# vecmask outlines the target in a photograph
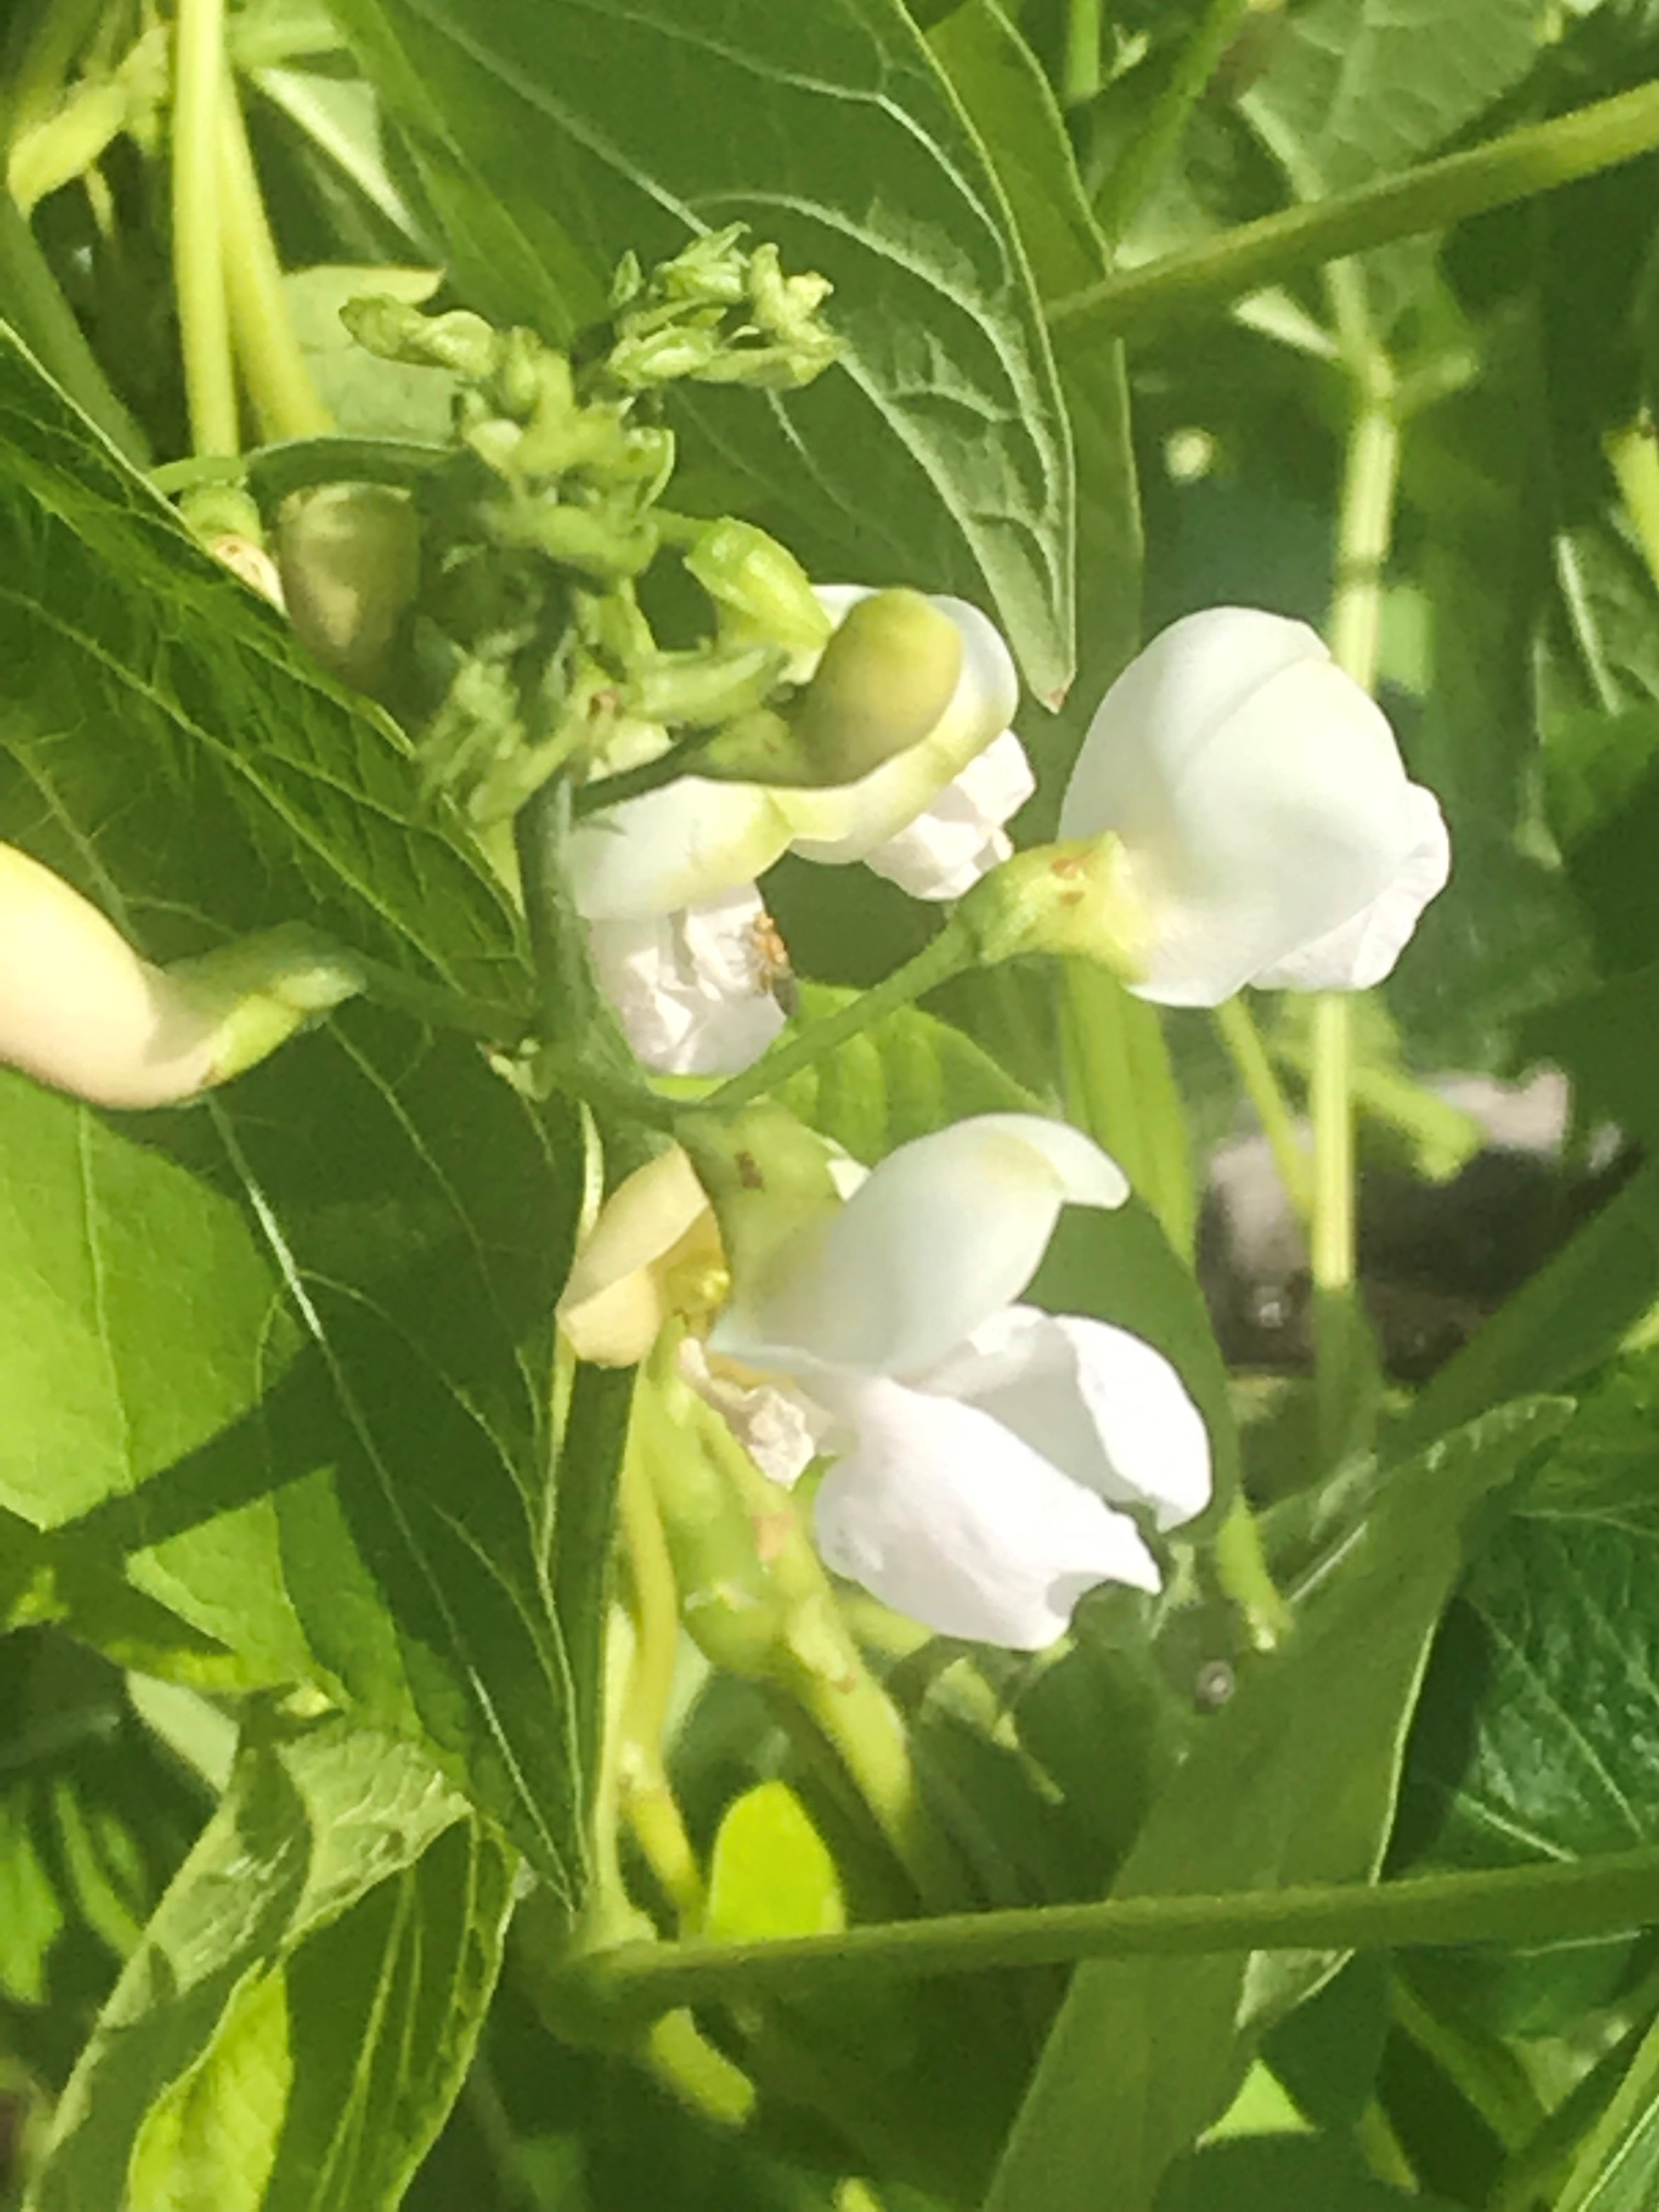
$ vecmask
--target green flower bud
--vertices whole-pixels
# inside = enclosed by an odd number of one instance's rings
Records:
[[[476,382],[489,378],[499,364],[503,341],[484,319],[464,310],[431,316],[405,303],[382,295],[351,300],[340,309],[341,319],[359,345],[383,358],[415,365],[441,368]]]
[[[279,513],[276,556],[289,611],[297,635],[325,670],[358,690],[372,690],[382,674],[403,615],[416,593],[420,572],[419,528],[410,495],[380,485],[344,483],[289,495]]]
[[[956,921],[970,933],[980,961],[988,965],[1032,953],[1080,957],[1097,961],[1131,982],[1141,974],[1149,936],[1146,908],[1132,886],[1127,854],[1116,836],[1107,834],[1031,848],[994,867],[970,890],[957,909]]]
[[[765,532],[747,522],[726,516],[709,525],[684,555],[684,566],[720,607],[727,627],[732,620],[795,652],[817,652],[830,638],[832,619],[819,603],[803,569],[784,546]]]
[[[636,577],[651,563],[660,541],[653,522],[610,504],[589,506],[528,496],[492,504],[486,512],[486,525],[494,541],[503,545],[536,548],[560,564],[574,568],[603,586]]]
[[[659,653],[635,670],[626,692],[626,711],[644,722],[672,727],[711,729],[750,713],[767,698],[781,679],[788,657],[776,645],[756,644],[723,653],[696,649],[684,653]],[[699,754],[698,773],[706,756]]]
[[[955,623],[918,592],[901,587],[876,593],[853,606],[830,640],[815,675],[797,704],[792,720],[802,750],[818,770],[815,781],[854,782],[927,737],[944,717],[961,676],[963,657],[963,635]]]

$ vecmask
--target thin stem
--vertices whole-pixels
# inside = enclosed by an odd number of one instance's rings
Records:
[[[1060,978],[1061,1034],[1069,1118],[1088,1131],[1121,1167],[1136,1194],[1154,1213],[1176,1250],[1190,1260],[1197,1222],[1184,1113],[1157,1009],[1131,994],[1111,972],[1091,962],[1073,959],[1065,962]]]
[[[971,933],[953,920],[913,959],[835,1013],[788,1036],[748,1069],[731,1079],[699,1103],[699,1112],[729,1112],[770,1091],[799,1071],[815,1064],[886,1017],[976,963],[977,954]]]
[[[1175,1894],[961,1914],[853,1928],[833,1936],[756,1942],[623,1946],[573,1962],[586,1997],[625,2015],[648,2015],[678,2006],[787,1991],[791,1996],[879,1982],[1065,1964],[1087,1958],[1199,1955],[1255,1949],[1363,1949],[1583,1939],[1651,1923],[1659,1915],[1659,1847],[1582,1861],[1403,1878],[1390,1882],[1309,1885],[1221,1896]]]
[[[618,1500],[619,1522],[632,1589],[635,1649],[620,1723],[619,1765],[623,1808],[639,1848],[677,1915],[682,1933],[693,1933],[701,1923],[704,1901],[702,1875],[664,1765],[662,1747],[673,1689],[679,1643],[678,1593],[672,1563],[647,1470],[631,1437],[623,1455]]]
[[[147,466],[150,457],[147,438],[109,385],[25,218],[3,187],[0,187],[0,297],[4,299],[8,319],[70,398],[132,464]]]
[[[1310,1163],[1292,1110],[1282,1088],[1266,1046],[1244,998],[1241,995],[1224,1002],[1213,1011],[1214,1023],[1266,1137],[1286,1195],[1304,1230],[1310,1218],[1312,1193]]]
[[[1316,1401],[1322,1451],[1329,1461],[1352,1434],[1360,1335],[1352,1299],[1356,1268],[1355,1141],[1351,1010],[1346,996],[1322,996],[1315,1004],[1310,1103],[1315,1157],[1308,1243],[1314,1296]],[[1368,692],[1375,686],[1380,639],[1383,574],[1392,536],[1401,443],[1389,366],[1370,341],[1362,295],[1346,270],[1333,271],[1333,292],[1356,381],[1357,402],[1346,448],[1337,538],[1336,581],[1329,626],[1331,653],[1337,665]]]
[[[1261,1539],[1259,1526],[1243,1493],[1236,1496],[1215,1537],[1212,1557],[1222,1589],[1241,1613],[1252,1648],[1266,1652],[1278,1648],[1294,1626],[1294,1613],[1273,1581]]]
[[[1062,101],[1066,106],[1082,105],[1093,99],[1101,88],[1101,53],[1103,28],[1103,0],[1067,0],[1061,90]]]
[[[1184,47],[1164,88],[1115,163],[1096,202],[1096,215],[1109,242],[1116,242],[1176,153],[1192,112],[1203,95],[1241,23],[1256,0],[1210,0],[1210,5]]]
[[[1506,2046],[1467,2030],[1458,2021],[1437,2012],[1419,1996],[1409,1981],[1395,1975],[1391,1995],[1391,2013],[1401,2029],[1437,2066],[1494,2136],[1506,2154],[1514,2154],[1534,2134],[1547,2115],[1523,2069]]]
[[[222,197],[222,241],[225,286],[236,356],[265,441],[328,434],[336,426],[318,393],[289,313],[281,269],[233,79],[227,69],[220,98],[218,178]]]
[[[172,210],[174,283],[192,447],[198,454],[234,453],[239,447],[239,425],[222,245],[219,110],[224,80],[223,29],[224,0],[179,0],[174,40],[175,67],[172,156]]]
[[[352,952],[348,957],[362,980],[364,997],[434,1027],[453,1030],[503,1048],[521,1042],[533,1026],[527,1012],[482,1000],[441,985],[428,982]]]
[[[1139,332],[1176,313],[1203,312],[1314,266],[1403,238],[1444,229],[1475,214],[1532,197],[1636,158],[1659,145],[1659,82],[1542,124],[1524,127],[1480,147],[1441,159],[1384,180],[1239,226],[1203,244],[1066,295],[1049,306],[1047,317],[1053,326],[1088,318],[1102,335]]]

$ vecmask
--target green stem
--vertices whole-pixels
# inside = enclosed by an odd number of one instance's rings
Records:
[[[1391,2013],[1401,2030],[1437,2067],[1495,2136],[1506,2154],[1512,2154],[1534,2134],[1545,2118],[1545,2110],[1519,2062],[1504,2045],[1484,2038],[1427,2004],[1407,1980],[1395,1975],[1391,1995]]]
[[[198,454],[234,454],[240,437],[222,241],[219,111],[224,80],[223,27],[224,0],[179,0],[174,40],[174,84],[172,154],[172,210],[174,283],[192,447]]]
[[[1061,86],[1061,101],[1067,106],[1083,105],[1095,97],[1101,88],[1101,54],[1104,21],[1103,0],[1067,0]]]
[[[1214,1024],[1267,1139],[1283,1187],[1299,1220],[1305,1229],[1311,1215],[1311,1170],[1307,1151],[1259,1030],[1242,994],[1224,1002],[1213,1011]]]
[[[692,1933],[701,1923],[705,1901],[701,1873],[665,1768],[662,1747],[673,1689],[679,1642],[678,1589],[648,1470],[631,1439],[624,1450],[618,1498],[618,1516],[631,1586],[635,1639],[631,1671],[622,1709],[618,1754],[623,1808],[637,1844],[677,1915],[682,1933]]]
[[[0,187],[0,297],[4,299],[7,318],[73,401],[135,465],[146,467],[150,457],[146,437],[110,386],[25,218],[8,193]]]
[[[222,194],[222,229],[225,287],[236,355],[264,438],[268,441],[329,434],[336,426],[316,390],[289,316],[278,256],[271,233],[234,81],[227,69],[222,90],[218,178]]]
[[[1352,1418],[1362,1390],[1361,1326],[1352,1302],[1356,1259],[1354,1123],[1351,1008],[1346,996],[1327,995],[1315,1003],[1310,1101],[1315,1156],[1308,1244],[1314,1293],[1316,1399],[1321,1447],[1328,1462],[1358,1431]],[[1347,443],[1337,533],[1336,580],[1329,626],[1331,654],[1338,665],[1367,692],[1374,688],[1378,661],[1383,573],[1392,536],[1401,443],[1390,367],[1370,339],[1363,295],[1344,270],[1333,272],[1332,290],[1356,383],[1356,407]]]
[[[1636,158],[1659,145],[1659,82],[1547,122],[1519,129],[1485,145],[1441,159],[1395,177],[1235,228],[1201,245],[1064,296],[1047,310],[1052,325],[1089,318],[1102,336],[1142,331],[1176,313],[1206,311],[1316,265],[1398,240],[1445,228],[1476,214],[1534,196]]]
[[[1128,992],[1115,975],[1094,963],[1069,958],[1061,971],[1061,1030],[1069,1118],[1084,1128],[1119,1163],[1136,1194],[1155,1214],[1175,1250],[1190,1261],[1196,1226],[1196,1201],[1188,1154],[1185,1115],[1157,1009]]]
[[[588,1954],[571,1968],[583,1978],[583,1996],[622,2014],[648,2016],[677,2006],[785,1992],[793,1997],[885,1981],[1065,1964],[1088,1958],[1206,1955],[1240,1950],[1354,1949],[1572,1941],[1644,1926],[1659,1919],[1659,1847],[1584,1861],[1403,1878],[1390,1882],[1311,1885],[1220,1896],[1174,1894],[963,1914],[852,1928],[834,1936],[756,1942],[630,1946]]]
[[[59,98],[69,68],[99,21],[105,0],[52,0],[39,18],[10,84],[4,88],[4,116],[0,141],[8,150],[22,131],[47,117]]]
[[[731,1079],[699,1103],[698,1112],[727,1113],[772,1091],[803,1068],[809,1067],[894,1012],[975,965],[979,957],[971,932],[953,918],[920,954],[836,1013],[789,1035],[748,1069]]]
[[[1190,117],[1255,0],[1212,0],[1187,43],[1164,88],[1115,163],[1094,205],[1097,216],[1109,242],[1115,243],[1174,157]]]
[[[1283,1642],[1294,1625],[1294,1613],[1273,1580],[1261,1539],[1259,1526],[1243,1492],[1236,1496],[1215,1537],[1212,1557],[1222,1589],[1241,1613],[1252,1648],[1264,1652],[1273,1650]]]
[[[520,1043],[533,1026],[526,1012],[477,1000],[445,986],[428,982],[354,953],[346,956],[362,980],[364,997],[436,1028],[451,1030],[503,1048]]]

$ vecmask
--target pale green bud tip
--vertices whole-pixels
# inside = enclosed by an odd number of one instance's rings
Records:
[[[969,894],[957,911],[957,921],[969,934],[982,965],[1030,954],[1042,953],[1091,958],[1132,982],[1141,974],[1150,939],[1145,905],[1132,886],[1130,866],[1119,839],[1106,834],[1031,848],[993,869]]]
[[[144,1109],[181,1102],[250,1066],[306,1021],[360,988],[349,963],[306,933],[277,932],[166,972],[143,960],[104,915],[55,874],[15,848],[0,846],[0,1062],[91,1103],[118,1109]]]
[[[685,567],[727,616],[793,652],[817,652],[824,647],[831,635],[831,619],[820,605],[803,569],[784,546],[757,526],[727,516],[708,526],[684,556]]]
[[[473,380],[482,380],[493,374],[501,358],[501,339],[483,319],[464,310],[429,316],[403,301],[381,295],[349,300],[340,310],[342,322],[358,343],[380,357],[416,365],[440,367]]]
[[[815,675],[799,699],[792,716],[796,739],[811,775],[802,779],[826,784],[854,782],[928,737],[945,714],[961,678],[964,645],[959,628],[922,594],[905,587],[878,592],[854,605],[831,638]]]

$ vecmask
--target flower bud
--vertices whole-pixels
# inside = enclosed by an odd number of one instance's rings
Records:
[[[489,377],[500,362],[502,340],[484,319],[465,310],[429,316],[402,301],[380,295],[350,300],[340,309],[341,319],[356,343],[380,357],[413,365],[441,368],[477,382]]]
[[[305,930],[275,931],[162,971],[143,959],[101,913],[56,875],[14,847],[0,846],[0,1062],[89,1103],[118,1109],[143,1109],[181,1102],[234,1077],[262,1059],[311,1018],[355,994],[362,981],[349,961]]]
[[[794,652],[818,652],[827,644],[833,625],[799,564],[775,538],[753,525],[726,516],[708,526],[684,556],[684,566],[718,605],[726,623],[735,622]]]
[[[1031,848],[996,866],[970,890],[957,910],[957,921],[971,934],[979,960],[986,966],[1031,953],[1083,957],[1097,961],[1128,980],[1139,976],[1148,937],[1145,913],[1128,885],[1123,849],[1115,837],[1105,836]]]
[[[228,532],[210,538],[207,548],[215,558],[281,611],[285,611],[285,601],[280,574],[274,561],[263,547],[247,537]]]
[[[725,1258],[714,1212],[685,1152],[675,1146],[625,1179],[605,1202],[574,1267],[556,1309],[559,1324],[579,1358],[602,1366],[629,1366],[645,1358],[672,1315],[701,1316],[712,1309],[725,1293]]]
[[[277,523],[277,548],[283,588],[295,632],[316,659],[333,676],[359,690],[371,690],[383,671],[400,621],[419,586],[419,528],[409,495],[384,486],[341,483],[294,495],[283,502]]]

